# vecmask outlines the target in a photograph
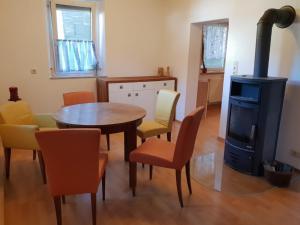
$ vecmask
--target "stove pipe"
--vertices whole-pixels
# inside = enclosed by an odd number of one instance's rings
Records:
[[[269,59],[271,39],[272,29],[274,22],[278,28],[285,28],[289,26],[294,22],[296,15],[295,9],[291,6],[284,6],[279,9],[268,9],[260,19],[257,25],[256,47],[255,54],[254,77],[268,77],[268,71]]]

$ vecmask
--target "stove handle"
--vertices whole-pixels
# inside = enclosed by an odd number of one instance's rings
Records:
[[[252,125],[251,129],[250,138],[251,142],[253,142],[255,137],[256,129],[256,125]]]

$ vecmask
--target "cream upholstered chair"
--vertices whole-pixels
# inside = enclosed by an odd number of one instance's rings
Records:
[[[93,103],[97,102],[97,101],[93,92],[83,91],[79,91],[77,92],[72,92],[64,93],[63,96],[64,106],[69,106],[79,104],[89,103]],[[106,134],[107,148],[109,151],[110,149],[110,138],[109,134]]]
[[[16,102],[9,102],[4,104],[0,106],[0,135],[2,139],[4,150],[6,177],[8,180],[10,173],[10,166],[11,150],[14,149],[30,150],[34,150],[34,160],[36,151],[38,152],[39,161],[41,170],[43,177],[44,183],[46,183],[45,171],[43,158],[41,153],[39,150],[39,146],[36,140],[35,135],[35,131],[43,130],[56,129],[56,123],[54,119],[49,115],[45,114],[41,115],[34,115],[31,110],[28,104],[24,101],[20,101]]]
[[[160,137],[161,134],[167,133],[167,137],[168,141],[171,141],[172,122],[174,118],[175,114],[176,105],[180,96],[181,95],[177,92],[169,90],[160,90],[157,99],[156,106],[155,119],[152,121],[144,121],[137,129],[137,134],[142,140],[142,142],[145,142],[146,138],[156,136]]]

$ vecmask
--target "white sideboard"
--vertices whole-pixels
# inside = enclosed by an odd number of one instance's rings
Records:
[[[164,77],[153,76],[149,77],[134,77],[130,78],[126,77],[122,78],[106,78],[106,80],[99,78],[98,81],[98,101],[107,101],[116,103],[120,103],[131,104],[139,106],[145,109],[147,113],[145,120],[150,120],[154,119],[156,102],[157,97],[159,90],[163,89],[172,90],[176,90],[176,78],[170,77]]]

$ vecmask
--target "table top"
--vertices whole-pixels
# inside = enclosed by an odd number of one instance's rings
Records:
[[[146,111],[142,108],[137,106],[125,104],[117,103],[112,103],[102,102],[100,103],[90,103],[74,105],[61,108],[54,116],[54,118],[57,122],[61,124],[74,126],[79,127],[102,127],[115,125],[124,124],[140,120],[146,115]]]

